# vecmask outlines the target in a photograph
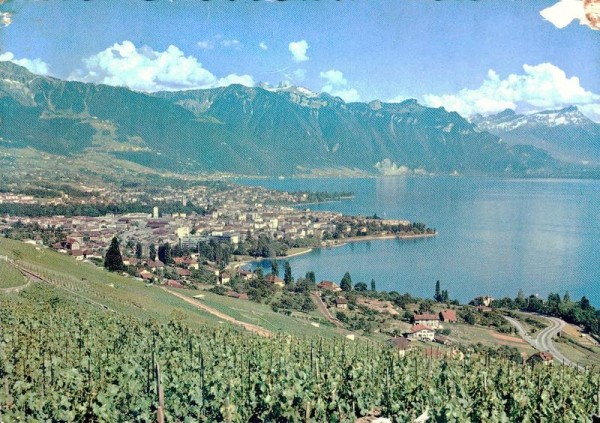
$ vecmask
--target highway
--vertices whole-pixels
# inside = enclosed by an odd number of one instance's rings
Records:
[[[518,320],[507,316],[502,316],[516,328],[520,336],[533,347],[539,351],[547,351],[551,353],[557,361],[577,368],[583,370],[584,368],[573,362],[564,356],[556,347],[553,342],[552,338],[558,334],[565,327],[566,323],[562,320],[554,317],[538,316],[548,322],[549,326],[540,331],[535,337],[529,336],[522,325]]]

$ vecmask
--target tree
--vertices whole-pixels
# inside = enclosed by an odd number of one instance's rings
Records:
[[[316,276],[314,271],[310,271],[306,273],[305,278],[309,280],[312,284],[316,284]]]
[[[142,257],[142,244],[139,242],[138,241],[135,247],[135,256],[137,259],[141,259]]]
[[[447,290],[442,290],[441,298],[441,302],[445,302],[445,303],[449,302],[449,295]]]
[[[158,256],[160,261],[166,264],[170,264],[173,260],[172,261],[172,256],[171,247],[169,243],[168,242],[158,247]]]
[[[465,322],[469,324],[470,325],[474,325],[476,322],[475,316],[470,311],[466,313],[464,317]]]
[[[580,308],[583,310],[587,310],[591,309],[591,305],[589,299],[588,300],[586,296],[583,296],[580,301]]]
[[[439,280],[437,280],[436,283],[435,288],[435,292],[434,297],[433,297],[435,301],[440,302],[442,301],[441,290],[441,284]]]
[[[563,302],[568,304],[569,303],[571,302],[571,298],[569,292],[567,291],[565,291],[565,293],[563,297]]]
[[[352,280],[350,275],[347,271],[342,278],[340,286],[342,290],[348,292],[352,290]]]
[[[156,248],[154,244],[150,244],[149,249],[149,258],[150,260],[155,261],[156,259]]]
[[[104,267],[111,271],[119,271],[123,270],[123,262],[122,257],[119,246],[119,242],[115,235],[112,240],[110,245],[106,253],[105,258]]]
[[[288,286],[294,283],[293,279],[291,266],[288,261],[286,261],[284,267],[284,284]]]
[[[376,284],[374,279],[372,279],[371,282],[371,291],[375,292],[376,290]]]
[[[367,290],[367,285],[363,282],[358,282],[354,287],[355,291],[362,292],[366,292]]]
[[[272,274],[276,276],[279,276],[279,265],[277,260],[276,259],[272,259],[270,265],[271,263]]]

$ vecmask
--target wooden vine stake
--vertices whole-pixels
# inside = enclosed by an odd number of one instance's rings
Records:
[[[158,362],[156,362],[156,378],[158,398],[157,421],[157,423],[164,423],[164,393],[163,388],[161,382],[161,377],[160,370]]]

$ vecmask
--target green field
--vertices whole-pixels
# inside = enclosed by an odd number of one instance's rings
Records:
[[[159,406],[164,411],[165,421],[198,422],[305,422],[355,422],[358,417],[389,417],[395,422],[413,421],[424,412],[435,422],[560,422],[587,421],[594,410],[600,381],[597,371],[581,372],[569,367],[530,366],[484,354],[467,353],[464,359],[447,357],[428,359],[415,351],[403,358],[393,349],[366,342],[282,335],[267,339],[230,326],[215,328],[204,325],[194,329],[177,319],[146,320],[108,311],[78,300],[47,284],[34,284],[18,295],[0,294],[0,383],[0,421],[157,421]]]
[[[37,250],[32,246],[17,241],[0,238],[0,255],[5,255],[16,260],[26,268],[50,280],[56,289],[52,290],[56,296],[69,298],[80,303],[90,304],[100,309],[123,313],[144,319],[167,320],[174,316],[192,326],[217,325],[219,320],[210,314],[197,309],[162,290],[149,286],[137,279],[109,272],[91,263],[79,262],[68,256],[46,249]]]
[[[276,333],[292,334],[298,336],[320,336],[327,337],[342,336],[319,315],[316,311],[308,314],[302,313],[295,313],[291,316],[287,316],[273,311],[270,305],[232,298],[215,294],[207,291],[201,291],[181,290],[176,291],[187,296],[204,295],[202,299],[196,300],[202,303],[214,308],[240,321],[257,325]],[[315,323],[320,326],[314,327]]]
[[[16,269],[4,260],[0,260],[0,289],[5,288],[10,288],[23,285],[27,282],[26,281],[22,274]]]

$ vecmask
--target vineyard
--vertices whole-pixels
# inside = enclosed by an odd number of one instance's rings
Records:
[[[280,335],[273,338],[265,338],[228,327],[191,329],[176,319],[166,322],[144,320],[77,302],[56,295],[53,288],[37,285],[16,296],[0,295],[0,421],[156,421],[162,412],[166,422],[181,421],[313,421],[318,422],[355,421],[356,417],[378,415],[390,417],[395,421],[409,421],[427,411],[431,421],[456,422],[544,421],[561,422],[587,421],[596,410],[600,381],[600,373],[592,370],[584,372],[561,366],[524,366],[508,361],[483,355],[467,354],[463,360],[454,358],[428,359],[415,351],[402,358],[396,351],[370,343],[320,338],[298,338]]]

